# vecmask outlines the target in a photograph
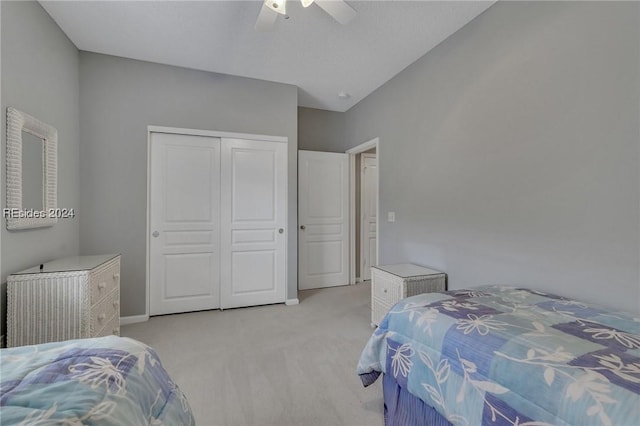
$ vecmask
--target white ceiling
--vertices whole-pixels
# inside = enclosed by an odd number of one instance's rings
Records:
[[[358,13],[349,24],[342,26],[316,5],[303,9],[298,0],[289,0],[287,4],[288,21],[279,16],[274,32],[255,32],[254,25],[262,3],[253,1],[41,1],[42,5],[77,47],[82,50],[190,68],[290,84],[298,86],[298,101],[300,106],[339,111],[347,110],[489,7],[494,1],[347,1]],[[348,92],[352,97],[343,101],[336,95],[340,92]]]

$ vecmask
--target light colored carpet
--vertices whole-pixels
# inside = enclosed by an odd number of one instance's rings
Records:
[[[297,425],[304,426],[383,425],[383,409],[381,379],[365,390],[355,372],[357,362],[363,347],[373,330],[370,326],[370,284],[364,283],[357,285],[299,292],[300,304],[292,306],[275,305],[219,311],[210,311],[154,317],[147,322],[122,327],[122,335],[140,340],[155,348],[167,370],[186,395],[193,409],[197,425]]]

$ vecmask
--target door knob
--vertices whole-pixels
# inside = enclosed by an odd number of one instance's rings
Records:
[[[285,233],[284,232],[284,229],[282,228],[281,228],[277,231],[281,234]]]
[[[156,238],[159,236],[159,232],[158,231],[154,231],[152,234],[153,237]]]
[[[301,230],[305,230],[306,228],[306,226],[305,225],[301,225],[300,228]]]

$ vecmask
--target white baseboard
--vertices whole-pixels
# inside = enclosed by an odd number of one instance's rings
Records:
[[[134,315],[136,316],[132,316],[120,317],[120,325],[125,325],[143,322],[150,320],[148,315]]]
[[[294,305],[298,305],[299,303],[299,299],[297,298],[293,299],[287,299],[285,302],[285,303],[287,306]]]

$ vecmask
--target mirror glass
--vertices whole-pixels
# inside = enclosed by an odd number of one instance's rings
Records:
[[[22,131],[22,207],[26,210],[35,210],[40,211],[44,210],[43,201],[43,140],[29,133]]]

